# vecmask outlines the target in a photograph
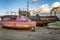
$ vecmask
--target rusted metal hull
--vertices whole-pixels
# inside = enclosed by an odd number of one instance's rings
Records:
[[[2,25],[2,27],[15,28],[25,29],[29,29],[33,30],[34,29],[35,31],[36,23],[35,21],[32,21],[28,19],[21,17],[17,16],[15,19],[15,17],[11,19],[11,18],[8,17],[7,19],[7,17],[3,18],[1,23]]]
[[[36,23],[34,22],[25,22],[13,21],[2,21],[2,25],[7,27],[18,28],[30,28],[36,26]]]
[[[31,20],[36,21],[36,25],[38,26],[42,26],[40,25],[45,26],[43,25],[47,26],[48,23],[54,22],[58,20],[59,19],[55,16],[42,16],[36,17],[38,16],[33,16],[32,15]]]

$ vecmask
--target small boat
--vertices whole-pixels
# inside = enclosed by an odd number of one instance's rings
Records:
[[[9,15],[11,16],[7,15],[9,16],[4,16],[0,19],[2,19],[1,22],[2,20],[1,24],[2,22],[2,27],[15,28],[25,29],[29,29],[33,31],[35,31],[36,26],[36,22],[34,21],[32,21],[25,16],[13,16]]]

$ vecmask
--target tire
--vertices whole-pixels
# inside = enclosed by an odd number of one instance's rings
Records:
[[[32,27],[31,30],[31,31],[35,32],[36,31],[36,27]]]

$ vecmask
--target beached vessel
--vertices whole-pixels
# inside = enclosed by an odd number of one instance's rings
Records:
[[[4,16],[3,15],[2,20],[1,24],[2,22],[2,27],[15,28],[25,29],[29,29],[33,31],[35,31],[36,23],[35,21],[32,21],[25,16],[18,16],[6,15],[8,16]]]

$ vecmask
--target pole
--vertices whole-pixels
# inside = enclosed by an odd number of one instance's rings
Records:
[[[27,1],[27,13],[29,9],[29,1]]]
[[[27,1],[27,17],[31,16],[29,14],[29,1]]]

